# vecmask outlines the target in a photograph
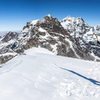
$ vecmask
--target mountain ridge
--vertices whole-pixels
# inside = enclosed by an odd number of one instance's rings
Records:
[[[23,54],[25,52],[23,51],[32,47],[39,47],[45,48],[54,53],[57,55],[65,56],[70,57],[81,59],[90,60],[94,60],[99,61],[100,53],[99,54],[100,49],[99,36],[100,28],[99,26],[95,27],[92,27],[87,24],[82,18],[77,18],[69,17],[65,18],[61,21],[60,22],[57,18],[50,16],[46,16],[42,19],[34,20],[27,23],[23,28],[20,34],[19,34],[16,32],[9,32],[3,37],[1,37],[0,42],[0,62],[3,63],[4,63],[9,60],[8,58],[12,59],[14,57],[19,54]],[[6,57],[2,56],[6,54]],[[8,53],[8,57],[7,59],[7,55]]]

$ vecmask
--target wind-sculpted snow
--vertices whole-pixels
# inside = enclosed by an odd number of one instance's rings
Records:
[[[40,47],[38,53],[36,50],[38,48],[32,48],[32,49],[25,51],[25,53],[24,55],[20,55],[7,62],[6,64],[0,65],[2,66],[0,69],[0,100],[90,100],[99,100],[100,96],[100,67],[100,63],[98,62],[87,61],[76,59],[58,56],[54,55],[48,51],[41,48]],[[45,54],[44,52],[45,50]]]

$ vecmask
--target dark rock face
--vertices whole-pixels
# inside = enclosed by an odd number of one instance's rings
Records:
[[[91,47],[91,51],[93,51],[93,52],[96,56],[100,57],[100,42],[98,41],[94,42],[89,42],[89,44]]]
[[[34,47],[41,47],[45,48],[58,55],[70,57],[81,59],[90,60],[95,60],[99,61],[99,59],[95,59],[95,57],[90,54],[92,53],[97,56],[100,57],[100,48],[99,50],[100,45],[99,41],[95,43],[92,41],[87,42],[83,39],[83,35],[90,30],[90,26],[87,26],[82,18],[78,19],[77,20],[77,21],[71,24],[68,24],[67,26],[68,28],[66,29],[63,27],[61,23],[58,19],[51,16],[45,16],[43,20],[40,20],[33,24],[30,22],[27,23],[26,26],[24,26],[23,30],[26,30],[27,28],[27,31],[23,31],[19,34],[15,32],[10,32],[6,34],[2,39],[1,37],[0,46],[0,55],[1,53],[0,59],[0,63],[4,63],[16,56],[18,54],[23,54],[24,52],[24,50]],[[11,53],[17,53],[14,55],[10,55],[2,56],[2,54],[5,54],[10,52]],[[97,27],[97,30],[99,30],[99,27]],[[12,40],[12,41],[10,44],[9,41]],[[74,33],[74,35],[70,35],[73,33]],[[1,45],[5,44],[4,45],[4,46]],[[80,22],[77,22],[78,21]],[[76,26],[73,26],[74,25]]]
[[[45,15],[44,20],[43,22],[39,21],[38,22],[35,26],[37,27],[41,27],[46,30],[50,33],[51,32],[52,33],[53,32],[65,35],[66,33],[68,35],[66,31],[64,29],[61,24],[58,20],[59,19],[55,18],[46,16]]]
[[[17,39],[18,35],[16,32],[10,32],[6,34],[2,40],[3,42],[7,42],[11,40],[12,39]]]
[[[11,55],[6,55],[4,56],[0,56],[0,64],[2,64],[10,60],[15,56]]]

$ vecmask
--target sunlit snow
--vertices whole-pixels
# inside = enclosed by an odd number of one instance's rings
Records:
[[[100,63],[98,62],[87,61],[70,58],[53,55],[52,53],[45,49],[41,48],[32,48],[26,51],[25,50],[25,55],[20,55],[11,60],[5,64],[3,65],[1,65],[0,72],[0,100],[99,100],[100,96]]]

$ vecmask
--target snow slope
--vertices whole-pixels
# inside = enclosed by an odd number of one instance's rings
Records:
[[[32,48],[26,51],[25,50],[25,55],[21,55],[17,56],[5,64],[3,65],[1,65],[0,72],[0,100],[90,100],[99,100],[100,96],[100,63],[98,62],[87,61],[70,58],[57,56],[44,49],[40,48]]]

